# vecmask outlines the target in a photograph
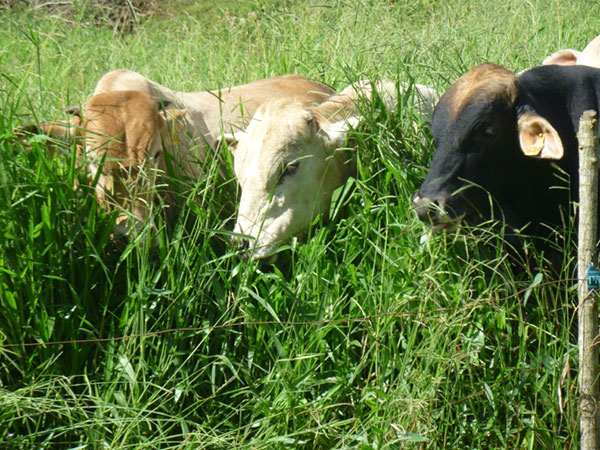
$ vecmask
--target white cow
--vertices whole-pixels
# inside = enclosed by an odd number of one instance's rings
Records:
[[[202,165],[206,158],[205,150],[215,151],[223,133],[244,128],[260,104],[272,99],[291,96],[307,104],[322,101],[333,93],[332,89],[322,84],[297,75],[278,76],[226,89],[189,93],[173,91],[135,72],[120,69],[108,73],[99,80],[92,97],[79,108],[70,108],[70,112],[75,115],[68,124],[45,123],[38,126],[21,128],[20,133],[41,131],[58,138],[78,137],[78,152],[83,156],[91,179],[97,179],[96,195],[101,205],[109,209],[117,207],[121,210],[116,222],[115,234],[128,234],[131,225],[138,230],[150,217],[150,207],[154,194],[154,181],[157,170],[165,171],[166,165],[163,149],[169,152],[174,167],[179,169],[176,174],[196,179],[203,174]],[[98,173],[102,161],[102,172]]]
[[[600,34],[586,46],[583,51],[568,49],[561,50],[544,59],[541,65],[583,65],[600,68]]]
[[[259,258],[271,257],[278,246],[287,242],[294,236],[302,236],[307,232],[311,223],[318,214],[327,214],[333,191],[355,172],[355,152],[345,146],[348,131],[361,121],[359,100],[369,101],[373,98],[372,83],[361,81],[346,88],[339,94],[316,106],[309,106],[292,98],[269,101],[259,107],[246,130],[229,137],[237,142],[237,147],[233,148],[234,168],[241,190],[241,197],[234,232],[246,236],[237,239],[239,246],[245,249],[249,248],[248,256]],[[411,91],[415,108],[423,114],[424,120],[430,123],[433,107],[439,95],[432,89],[421,85],[415,85]],[[389,112],[396,108],[398,91],[395,84],[387,81],[380,81],[374,87]],[[408,88],[400,85],[400,91]]]

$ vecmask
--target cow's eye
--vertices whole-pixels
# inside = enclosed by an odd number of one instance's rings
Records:
[[[496,133],[493,127],[491,126],[487,126],[489,127],[484,128],[482,132],[482,136],[486,138],[494,138],[496,135]]]
[[[296,173],[298,169],[299,163],[295,162],[297,163],[292,163],[288,164],[282,173],[278,181],[278,184],[282,183],[285,178]]]

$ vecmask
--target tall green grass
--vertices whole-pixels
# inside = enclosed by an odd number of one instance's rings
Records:
[[[26,145],[11,132],[18,125],[61,117],[64,106],[84,100],[105,70],[128,67],[177,90],[194,90],[232,85],[275,74],[299,73],[340,88],[361,78],[422,82],[442,90],[469,67],[489,59],[517,71],[537,64],[547,55],[563,47],[581,48],[596,35],[600,9],[596,2],[542,1],[359,1],[297,2],[272,0],[235,2],[167,2],[162,10],[143,17],[133,33],[121,35],[91,22],[84,6],[59,19],[28,9],[3,10],[0,14],[0,308],[0,448],[574,448],[578,447],[573,262],[570,250],[556,273],[532,249],[527,256],[537,264],[517,262],[491,227],[436,235],[419,223],[410,207],[410,198],[425,175],[434,147],[418,117],[406,107],[388,115],[379,104],[365,109],[365,120],[355,135],[359,173],[335,193],[331,222],[316,221],[306,242],[294,242],[273,267],[238,258],[229,241],[235,207],[235,182],[211,176],[177,186],[179,213],[170,221],[157,214],[158,244],[154,249],[144,236],[125,244],[109,239],[116,214],[99,209],[69,147],[62,147],[60,156],[48,157],[44,140],[34,138]]]

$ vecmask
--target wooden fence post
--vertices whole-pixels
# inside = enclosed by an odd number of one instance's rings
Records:
[[[599,420],[600,414],[598,392],[598,356],[594,341],[598,333],[598,310],[595,289],[588,289],[586,275],[595,252],[597,228],[598,176],[598,157],[596,151],[596,112],[588,110],[581,116],[578,135],[579,147],[579,214],[578,237],[578,337],[579,359],[579,406],[581,450],[596,450],[600,448],[599,433]]]

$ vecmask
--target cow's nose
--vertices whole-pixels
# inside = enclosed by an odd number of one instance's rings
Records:
[[[249,248],[249,240],[247,239],[243,239],[243,238],[237,240],[237,249],[241,251],[248,250]]]
[[[234,247],[238,250],[247,250],[249,247],[249,243],[248,239],[243,238],[239,237],[234,237],[230,239]]]
[[[445,206],[447,201],[447,196],[443,195],[432,197],[421,197],[417,192],[413,197],[413,205],[419,219],[424,222],[433,225],[440,223],[442,217],[446,216]]]
[[[237,238],[232,238],[232,243],[236,250],[240,252],[238,256],[245,259],[248,258],[248,251],[250,247],[250,243],[248,239],[243,238],[239,238],[235,237]]]

